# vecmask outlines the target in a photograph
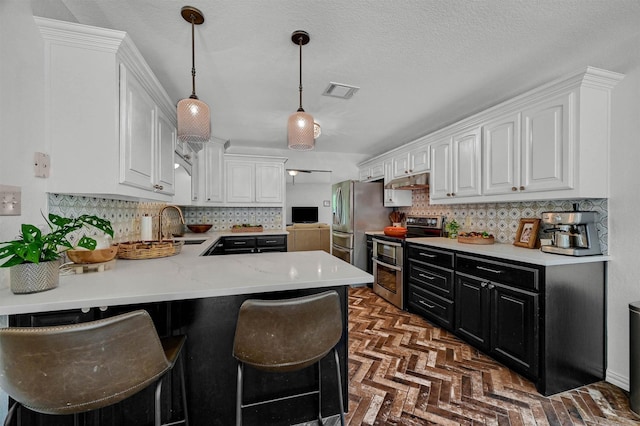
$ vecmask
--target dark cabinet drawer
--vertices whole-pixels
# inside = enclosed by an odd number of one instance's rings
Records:
[[[411,284],[418,286],[447,298],[453,300],[454,280],[454,271],[425,264],[411,260],[409,263],[409,279]]]
[[[413,244],[408,244],[408,258],[411,260],[415,260],[450,269],[454,269],[454,253],[449,251],[441,250]]]
[[[256,237],[256,247],[267,247],[286,246],[286,235],[275,235],[271,236],[262,236]]]
[[[224,245],[225,249],[237,249],[254,248],[256,243],[256,237],[225,237],[224,241]]]
[[[464,273],[495,282],[516,286],[520,288],[539,291],[539,283],[540,269],[533,266],[527,266],[507,263],[465,255],[459,253],[456,257],[456,272]]]
[[[431,320],[449,330],[452,330],[454,322],[454,305],[453,301],[444,298],[432,293],[410,283],[408,299],[409,310]]]

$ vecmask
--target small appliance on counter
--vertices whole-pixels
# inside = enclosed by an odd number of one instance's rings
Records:
[[[589,211],[577,211],[577,203],[572,211],[555,211],[542,213],[542,232],[548,233],[552,233],[551,245],[543,245],[540,251],[551,253],[576,256],[598,255],[602,254],[596,226],[597,216],[597,212]]]

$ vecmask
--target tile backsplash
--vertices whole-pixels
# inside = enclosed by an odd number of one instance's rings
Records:
[[[447,221],[456,220],[461,226],[461,231],[485,231],[493,234],[500,243],[514,243],[520,218],[540,218],[544,211],[564,211],[573,210],[573,204],[578,202],[579,210],[588,211],[595,211],[599,214],[597,226],[602,252],[608,253],[608,204],[606,199],[561,200],[521,202],[471,204],[441,205],[430,205],[428,189],[424,190],[414,190],[412,196],[412,207],[406,207],[397,209],[408,215],[416,215],[420,216],[439,215],[444,216]]]
[[[472,204],[440,205],[430,205],[428,190],[413,190],[413,206],[397,209],[408,215],[443,215],[447,221],[455,220],[460,223],[462,231],[486,231],[493,234],[500,243],[514,243],[520,218],[540,218],[543,211],[573,210],[573,203],[578,203],[581,210],[598,212],[597,228],[603,253],[608,253],[608,205],[606,199],[598,199]],[[95,215],[111,221],[114,231],[114,243],[140,240],[140,221],[142,216],[149,215],[155,217],[153,224],[154,236],[158,229],[157,215],[166,203],[129,201],[91,197],[55,194],[49,194],[49,212],[68,217],[76,217],[82,214]],[[283,229],[283,212],[282,208],[264,207],[195,207],[185,206],[183,210],[186,224],[212,223],[212,231],[227,231],[235,224],[249,223],[262,225],[266,229]],[[182,233],[182,226],[178,213],[173,209],[166,209],[163,215],[163,228],[176,235]],[[97,235],[99,231],[92,229],[85,229],[70,237],[72,244],[83,235]]]
[[[274,207],[184,207],[186,224],[212,224],[212,230],[217,231],[222,231],[229,230],[235,224],[245,224],[262,225],[264,229],[282,229],[282,208]]]
[[[48,200],[49,212],[55,214],[67,217],[77,217],[83,214],[95,215],[110,221],[114,230],[113,243],[140,240],[140,227],[141,217],[148,215],[154,217],[153,224],[153,236],[158,232],[158,215],[166,203],[129,201],[94,197],[54,194],[49,194]],[[186,224],[211,223],[213,231],[222,231],[230,229],[232,225],[245,223],[262,224],[265,229],[282,229],[282,208],[221,207],[182,207]],[[182,234],[183,229],[179,215],[175,209],[166,209],[163,214],[163,228],[175,235]],[[100,231],[86,228],[69,237],[72,244],[83,235],[97,235]]]

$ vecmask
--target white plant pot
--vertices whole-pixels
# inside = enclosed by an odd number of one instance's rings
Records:
[[[10,287],[12,292],[17,294],[24,293],[30,293],[39,292],[55,288],[59,285],[59,272],[60,260],[54,261],[42,262],[37,264],[33,263],[18,264],[10,268]]]

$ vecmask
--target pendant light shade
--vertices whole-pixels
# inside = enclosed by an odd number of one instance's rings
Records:
[[[288,122],[288,148],[295,150],[311,150],[315,148],[314,131],[314,120],[312,116],[304,111],[302,104],[302,46],[307,44],[310,40],[308,32],[298,30],[293,32],[291,39],[293,43],[299,46],[300,55],[299,70],[300,79],[299,82],[299,94],[300,104],[298,110],[289,117]]]
[[[298,150],[310,150],[314,149],[315,142],[314,137],[314,132],[313,117],[303,110],[299,110],[289,116],[288,123],[288,145],[289,149]]]
[[[195,25],[201,25],[204,21],[204,17],[201,11],[191,6],[186,6],[181,9],[181,16],[192,25],[192,93],[190,97],[179,101],[177,106],[178,138],[180,141],[188,143],[197,151],[201,150],[204,143],[209,141],[211,133],[210,118],[210,111],[208,105],[197,98],[195,87],[195,77],[196,73],[195,64]]]
[[[208,142],[210,138],[210,111],[208,105],[196,98],[186,98],[179,101],[177,105],[178,135],[181,141],[190,142],[196,142],[201,143]]]

